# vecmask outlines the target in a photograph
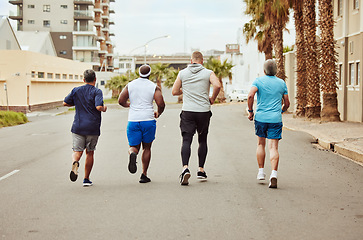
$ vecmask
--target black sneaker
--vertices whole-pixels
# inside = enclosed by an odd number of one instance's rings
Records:
[[[77,180],[78,174],[79,163],[78,161],[74,161],[72,165],[72,169],[70,173],[70,180],[73,182]]]
[[[137,155],[136,153],[132,152],[131,151],[129,158],[129,163],[128,168],[129,172],[133,174],[136,173],[137,169],[136,161]]]
[[[189,183],[188,181],[191,175],[189,170],[187,167],[186,170],[185,168],[180,176],[180,181],[181,185],[188,185]]]
[[[199,171],[197,173],[197,179],[204,180],[208,179],[207,178],[206,172],[204,171],[205,172]]]
[[[146,183],[151,182],[151,179],[147,177],[147,176],[142,173],[141,177],[140,178],[139,183]]]

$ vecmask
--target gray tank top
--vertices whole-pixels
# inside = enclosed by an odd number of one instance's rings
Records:
[[[183,97],[183,105],[182,110],[186,111],[199,112],[206,112],[210,111],[209,93],[210,89],[210,76],[212,71],[205,68],[200,64],[191,64],[186,68],[179,72],[179,77],[182,83]]]

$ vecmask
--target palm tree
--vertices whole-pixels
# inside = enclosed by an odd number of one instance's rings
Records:
[[[305,50],[306,54],[306,61],[307,93],[306,97],[307,103],[306,107],[305,116],[309,119],[316,118],[320,118],[321,105],[320,100],[320,89],[319,82],[318,63],[316,49],[317,51],[316,34],[316,23],[315,4],[315,0],[305,0],[303,5],[304,19],[304,31],[306,42],[306,46]]]
[[[158,62],[160,63],[152,64],[151,67],[151,71],[150,80],[155,79],[156,81],[157,86],[161,87],[160,88],[160,89],[162,88],[161,84],[161,80],[166,77],[168,76],[169,70],[169,64],[165,64]]]
[[[164,82],[164,86],[168,88],[171,88],[173,85],[178,75],[180,70],[179,69],[175,69],[172,67],[170,67],[169,70],[169,72]],[[178,103],[182,103],[183,99],[183,94],[182,94],[178,96]]]
[[[224,89],[222,80],[225,76],[226,77],[232,78],[232,74],[231,69],[235,66],[231,63],[226,61],[228,60],[227,59],[223,61],[223,64],[220,60],[213,57],[210,57],[205,64],[205,66],[206,68],[211,70],[215,73],[219,80],[221,84],[221,89],[219,93],[217,98],[219,102],[225,102],[226,98],[225,97]]]
[[[287,0],[263,0],[265,19],[269,22],[272,27],[273,31],[273,40],[276,59],[277,66],[278,70],[276,76],[284,80],[286,77],[285,72],[285,68],[283,52],[283,31],[286,26],[286,24],[289,20],[289,16],[290,2]]]
[[[324,121],[340,121],[340,114],[338,111],[337,94],[336,90],[337,72],[336,64],[337,60],[337,54],[335,50],[334,35],[333,27],[334,29],[333,11],[332,0],[319,0],[319,22],[321,33],[321,53],[320,57],[321,69],[320,74],[321,80],[321,86],[323,101],[323,107],[321,113],[321,119]]]
[[[294,15],[296,35],[296,55],[297,75],[296,84],[297,88],[297,92],[296,96],[297,104],[296,115],[301,117],[305,117],[306,97],[306,62],[305,45],[303,13],[303,4],[304,0],[294,0]]]
[[[250,0],[244,0],[246,7],[245,14],[249,15],[253,18],[249,22],[244,24],[243,32],[246,38],[247,45],[251,39],[256,40],[258,45],[258,51],[265,54],[265,59],[272,59],[272,52],[273,48],[271,35],[272,29],[271,25],[265,20],[264,14],[262,9],[262,1]]]
[[[112,98],[117,98],[122,90],[127,84],[130,80],[129,76],[126,74],[124,75],[118,75],[113,77],[109,80],[107,82],[104,87],[112,91]]]

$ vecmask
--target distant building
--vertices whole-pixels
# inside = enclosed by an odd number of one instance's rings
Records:
[[[338,62],[338,90],[338,107],[341,119],[343,120],[359,122],[363,122],[363,96],[362,77],[363,77],[361,69],[363,57],[363,0],[357,0],[347,1],[339,0],[333,0],[334,10],[334,18],[335,22],[334,35],[337,42]]]
[[[20,44],[22,50],[30,51],[52,56],[57,56],[57,53],[52,40],[51,36],[49,32],[29,31],[19,31],[15,33],[18,40]]]
[[[0,17],[0,50],[21,50],[20,45],[13,30],[9,21],[5,16]]]
[[[92,64],[94,70],[113,71],[113,44],[109,37],[115,34],[109,30],[109,26],[115,22],[109,17],[114,11],[109,4],[116,0],[64,0],[60,1],[38,0],[10,0],[9,3],[16,5],[18,9],[16,15],[9,17],[17,21],[17,31],[45,31],[50,32],[58,56],[64,58],[76,60],[82,62],[87,62]]]

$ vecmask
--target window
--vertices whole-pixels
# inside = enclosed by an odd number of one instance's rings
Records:
[[[119,68],[123,68],[121,69],[125,68],[125,64],[124,63],[120,63],[119,66]]]
[[[49,79],[53,79],[53,73],[47,73],[47,78]]]
[[[73,79],[73,75],[71,74],[69,74],[69,79]]]
[[[61,52],[60,50],[60,55],[66,55],[67,53],[67,51],[66,50],[62,50]]]
[[[36,77],[36,75],[35,71],[32,71],[31,73],[31,77],[34,78]]]
[[[354,80],[355,76],[354,71],[355,73],[354,68],[354,63],[350,63],[349,66],[349,76],[348,85],[351,86],[354,84]]]
[[[75,75],[75,79],[78,80],[78,75]]]
[[[359,9],[359,0],[353,0],[353,9]]]
[[[50,12],[50,5],[43,5],[43,12]]]
[[[44,72],[38,72],[38,78],[44,78]]]
[[[67,24],[67,20],[61,20],[60,23],[63,24]]]
[[[338,0],[338,7],[337,5],[338,9],[338,16],[342,17],[343,13],[343,0]]]
[[[101,80],[101,86],[105,85],[105,81],[103,80]]]
[[[126,63],[126,68],[129,69],[131,68],[131,64],[130,63]]]
[[[66,5],[60,5],[61,8],[66,9],[69,7]]]
[[[356,78],[356,84],[354,85],[359,86],[360,84],[360,64],[358,61],[356,64],[356,75],[357,73]]]
[[[60,37],[59,38],[63,40],[68,38],[67,37],[66,35],[60,35]]]
[[[33,9],[35,8],[35,5],[28,5],[28,8]]]
[[[50,27],[50,20],[44,20],[43,22],[43,26],[46,27]]]
[[[62,74],[62,78],[65,79],[67,79],[67,74]]]
[[[28,20],[28,24],[35,24],[35,20]]]
[[[55,73],[55,78],[58,79],[60,79],[60,74],[58,72],[56,75]]]
[[[342,73],[343,67],[342,66],[344,65],[340,64],[339,65],[338,76],[338,80],[337,85],[342,85]]]

